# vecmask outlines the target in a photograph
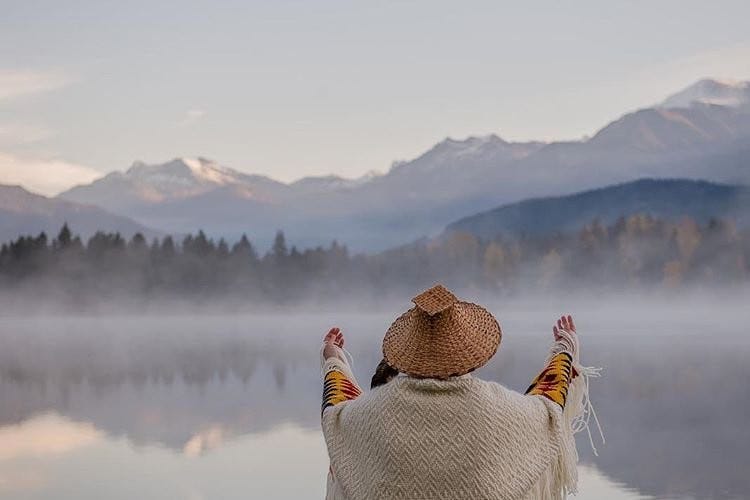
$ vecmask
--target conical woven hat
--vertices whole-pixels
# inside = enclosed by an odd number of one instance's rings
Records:
[[[482,366],[494,355],[499,346],[502,334],[500,326],[491,313],[476,304],[460,301],[442,285],[438,284],[413,298],[415,306],[396,319],[386,333],[383,344],[383,355],[388,364],[401,372],[420,377],[439,378],[462,375]]]

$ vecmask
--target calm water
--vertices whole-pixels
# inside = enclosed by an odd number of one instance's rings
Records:
[[[321,498],[328,463],[318,426],[320,393],[318,351],[320,337],[334,321],[346,331],[360,381],[366,384],[378,360],[379,342],[394,314],[360,315],[313,314],[294,317],[278,315],[1,319],[0,333],[0,499],[157,499]],[[584,347],[584,363],[605,366],[605,377],[592,384],[592,395],[608,441],[594,458],[585,439],[578,441],[583,461],[580,499],[696,498],[747,498],[750,490],[750,432],[746,423],[750,408],[750,344],[744,307],[725,307],[718,316],[692,306],[679,309],[655,308],[648,314],[576,309]],[[499,354],[479,375],[522,391],[541,366],[550,337],[551,312],[517,308],[512,311],[496,308],[505,333]]]

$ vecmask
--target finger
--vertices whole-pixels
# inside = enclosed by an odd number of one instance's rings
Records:
[[[324,338],[324,342],[328,343],[334,341],[335,337],[339,333],[339,329],[336,327],[332,327],[329,331],[325,336]]]
[[[558,328],[555,326],[553,326],[553,335],[556,341],[560,339],[560,336]]]
[[[562,316],[562,318],[563,324],[566,330],[569,330],[570,328],[570,327],[567,316]]]
[[[568,315],[568,320],[570,327],[570,328],[574,333],[576,330],[576,328],[571,315]]]
[[[339,347],[343,347],[344,343],[344,338],[342,333],[338,332],[336,338],[336,343]]]
[[[560,329],[564,329],[564,327],[561,319],[558,319],[557,322],[557,327]]]

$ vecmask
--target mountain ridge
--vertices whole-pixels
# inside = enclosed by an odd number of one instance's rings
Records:
[[[21,235],[37,235],[42,232],[52,235],[57,233],[64,223],[68,223],[74,233],[86,238],[98,231],[118,232],[127,238],[139,232],[148,238],[163,236],[163,232],[142,225],[126,217],[110,213],[98,207],[48,197],[30,192],[21,186],[13,185],[0,185],[0,242],[4,243],[14,239]]]
[[[533,198],[497,207],[491,210],[459,219],[446,226],[445,233],[466,232],[484,239],[541,235],[577,230],[597,219],[604,225],[614,223],[618,218],[638,214],[647,214],[668,220],[690,217],[702,223],[714,217],[732,219],[741,227],[750,227],[750,186],[722,184],[696,180],[674,179],[645,179],[633,181],[560,196]]]
[[[582,141],[550,142],[509,142],[494,134],[458,140],[448,137],[412,160],[395,162],[387,172],[349,180],[335,175],[303,178],[289,184],[265,176],[246,174],[203,159],[176,159],[161,165],[136,164],[127,171],[62,193],[59,198],[96,204],[167,232],[189,232],[198,227],[210,228],[214,236],[236,237],[246,232],[269,244],[278,229],[285,229],[299,245],[324,244],[335,238],[351,243],[352,248],[376,251],[411,240],[417,235],[435,235],[456,218],[531,197],[547,196],[630,181],[644,177],[701,179],[717,182],[750,183],[750,170],[747,163],[750,153],[750,108],[712,104],[713,94],[699,85],[701,92],[686,88],[663,101],[681,102],[691,96],[697,100],[693,106],[675,108],[660,106],[629,112],[603,126],[594,136]],[[159,177],[158,172],[173,171],[176,178]]]
[[[659,104],[658,107],[671,108],[679,108],[690,107],[696,103],[703,104],[714,104],[726,106],[738,107],[745,106],[750,104],[750,81],[722,81],[717,79],[705,78],[698,81],[684,89],[670,96]]]

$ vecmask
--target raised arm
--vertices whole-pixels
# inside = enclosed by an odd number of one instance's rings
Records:
[[[563,316],[557,321],[557,325],[553,326],[553,333],[555,340],[550,356],[545,367],[533,381],[526,391],[527,395],[541,395],[560,405],[564,409],[571,381],[577,374],[573,366],[574,359],[576,355],[576,343],[571,341],[576,336],[576,329],[571,316]]]
[[[344,340],[343,335],[338,328],[332,328],[324,338],[323,357],[323,384],[322,413],[328,408],[343,402],[357,398],[362,392],[354,377],[343,350]]]

